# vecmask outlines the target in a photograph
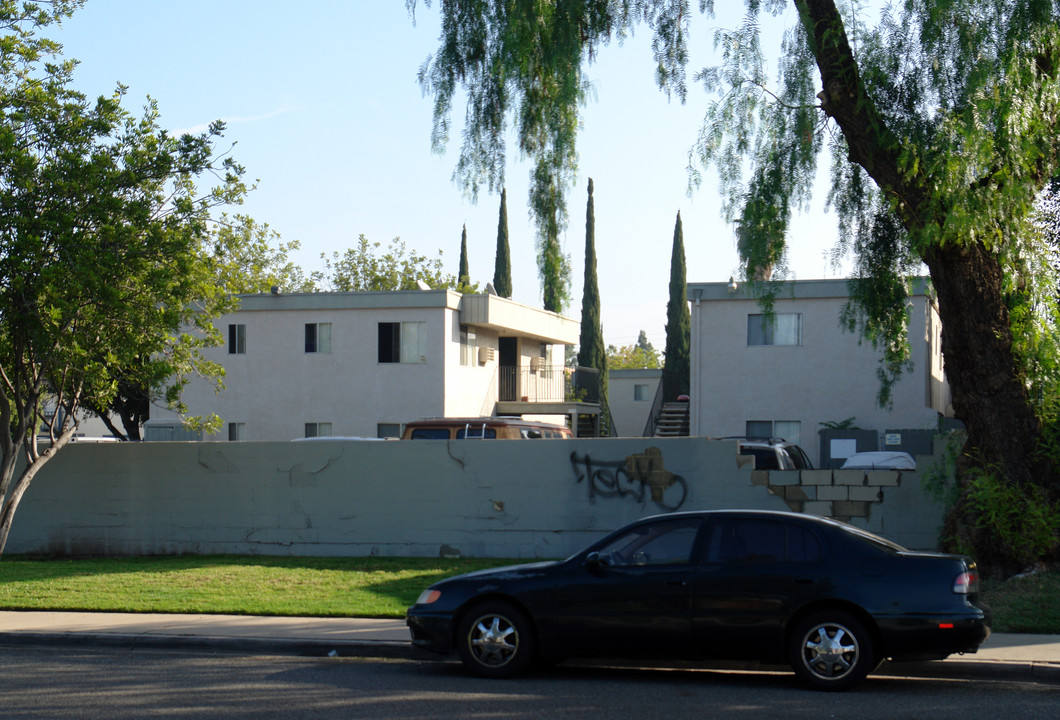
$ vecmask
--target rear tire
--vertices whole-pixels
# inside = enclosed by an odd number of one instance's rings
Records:
[[[844,690],[860,682],[877,666],[873,641],[865,625],[858,618],[839,610],[820,612],[808,617],[796,626],[791,636],[789,647],[789,660],[796,675],[814,688],[825,690]]]
[[[462,662],[471,672],[482,677],[497,678],[511,677],[526,671],[534,660],[536,643],[531,622],[524,612],[514,605],[503,601],[488,601],[475,606],[465,613],[459,624],[457,649]]]

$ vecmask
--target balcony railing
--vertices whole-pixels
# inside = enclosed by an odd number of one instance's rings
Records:
[[[600,403],[600,386],[599,371],[594,368],[581,367],[571,368],[560,366],[535,364],[531,366],[500,366],[498,380],[499,400],[504,401],[545,402],[554,402],[575,401],[593,403]]]

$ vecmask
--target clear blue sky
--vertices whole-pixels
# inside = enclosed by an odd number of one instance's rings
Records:
[[[215,118],[226,121],[235,157],[259,185],[241,210],[303,247],[295,260],[309,271],[320,266],[319,255],[352,247],[360,233],[385,245],[398,236],[415,250],[433,257],[441,248],[448,273],[457,271],[461,228],[467,226],[472,280],[484,285],[493,275],[499,196],[484,195],[472,205],[450,178],[457,159],[462,107],[455,108],[453,142],[445,156],[431,152],[432,100],[421,93],[416,72],[438,43],[437,0],[430,10],[420,5],[414,25],[402,0],[321,0],[303,4],[263,0],[88,0],[83,11],[44,34],[64,44],[65,55],[81,61],[75,84],[88,95],[109,94],[118,82],[130,86],[125,106],[135,111],[148,95],[158,101],[163,125],[173,131],[200,130]],[[594,180],[597,256],[605,343],[631,345],[642,328],[656,348],[663,349],[672,236],[677,212],[681,211],[689,282],[725,281],[737,271],[737,257],[732,230],[722,219],[713,171],[706,173],[703,186],[689,197],[686,165],[708,100],[703,91],[691,83],[693,69],[712,63],[712,24],[702,20],[694,25],[688,103],[669,100],[655,87],[647,27],[623,44],[606,47],[589,71],[597,96],[584,113],[578,182],[570,197],[571,222],[562,240],[573,265],[572,303],[565,314],[577,318],[580,314],[587,177]],[[507,175],[509,223],[515,300],[537,307],[542,302],[535,261],[535,233],[526,209],[528,166],[512,145]],[[826,256],[835,239],[834,218],[815,212],[797,220],[790,266],[798,279],[837,277]],[[823,190],[814,205],[823,207]]]

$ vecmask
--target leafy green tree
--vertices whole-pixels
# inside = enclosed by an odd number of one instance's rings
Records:
[[[458,286],[462,287],[470,285],[470,279],[468,258],[467,245],[467,233],[465,224],[462,229],[459,261]]]
[[[330,258],[322,254],[326,269],[319,275],[320,285],[326,289],[345,292],[358,291],[418,290],[418,282],[422,282],[434,289],[449,288],[455,289],[459,286],[456,277],[445,273],[441,250],[434,259],[409,250],[400,238],[394,238],[385,250],[379,242],[371,243],[364,234],[360,234],[356,247],[346,250],[342,255],[335,251]]]
[[[58,56],[59,46],[37,36],[38,29],[72,14],[80,2],[28,3],[0,0],[0,233],[0,554],[4,547],[18,505],[36,474],[74,435],[83,408],[108,406],[120,379],[148,388],[160,377],[170,378],[165,399],[180,410],[179,389],[189,373],[218,377],[220,369],[202,359],[200,348],[220,340],[210,320],[229,306],[227,295],[207,281],[209,268],[198,251],[208,232],[212,208],[243,199],[242,169],[229,159],[218,162],[213,147],[224,126],[217,122],[204,134],[173,137],[159,127],[156,106],[149,102],[141,117],[133,116],[121,106],[124,89],[92,101],[70,88],[75,63]],[[212,191],[198,192],[194,180],[205,173],[222,179]],[[182,333],[190,325],[200,332]]]
[[[312,292],[315,288],[313,279],[306,277],[302,269],[290,259],[290,253],[300,248],[297,241],[285,243],[266,225],[257,223],[249,216],[221,214],[199,247],[200,260],[204,265],[203,279],[209,285],[198,294],[208,297],[217,287],[230,294],[269,292],[273,287],[282,292]],[[107,406],[99,406],[91,399],[86,399],[84,408],[101,419],[114,437],[123,440],[137,441],[142,439],[141,428],[149,418],[152,405],[163,402],[168,384],[172,378],[165,374],[165,366],[152,366],[149,359],[141,358],[136,361],[133,373],[116,375],[114,393]],[[116,417],[121,427],[114,423]]]
[[[678,212],[675,225],[672,248],[671,271],[667,308],[666,341],[663,379],[664,391],[664,400],[671,401],[689,393],[690,381],[690,344],[691,318],[687,300],[686,281],[686,267],[681,218]]]
[[[316,290],[315,278],[306,275],[304,270],[291,259],[291,255],[301,248],[298,240],[284,242],[281,237],[266,224],[259,223],[249,216],[238,214],[232,217],[221,215],[201,249],[205,261],[210,265],[217,285],[232,294],[244,294],[270,292],[274,287],[281,293],[312,292]]]
[[[626,369],[658,369],[662,367],[662,361],[658,352],[647,339],[646,333],[641,329],[638,337],[638,341],[635,345],[618,346],[610,345],[607,349],[607,364],[609,370]]]
[[[597,276],[597,267],[595,247],[595,224],[593,190],[593,182],[591,177],[588,182],[588,195],[586,212],[585,259],[578,364],[584,367],[594,368],[599,371],[601,402],[606,405],[607,391],[607,357],[604,345],[601,321],[600,298]]]
[[[500,297],[511,298],[513,294],[511,271],[511,262],[506,202],[506,190],[502,188],[501,194],[498,225],[497,244],[493,282],[494,288]]]
[[[1030,502],[1060,503],[1057,463],[1057,377],[1038,375],[1041,339],[1056,334],[1052,313],[1039,311],[1056,296],[1053,275],[1042,273],[1043,241],[1031,222],[1035,197],[1058,172],[1060,123],[1060,25],[1054,0],[912,0],[886,6],[871,27],[861,3],[830,0],[746,0],[746,19],[737,29],[714,33],[721,64],[695,76],[715,95],[694,153],[702,164],[718,167],[727,216],[737,222],[744,274],[769,302],[777,288],[762,273],[783,260],[792,212],[808,203],[822,152],[832,157],[831,204],[839,221],[840,251],[854,255],[856,277],[846,324],[881,349],[883,385],[893,385],[909,362],[906,275],[922,265],[928,268],[943,322],[942,343],[955,412],[968,429],[960,466],[960,499],[947,521],[954,544],[976,552],[985,569],[1006,572],[1026,562],[991,519],[978,477],[993,476],[1007,498],[1010,490]],[[644,23],[651,29],[659,85],[685,100],[687,48],[693,15],[690,0],[575,0],[541,3],[483,2],[443,4],[441,49],[420,72],[424,87],[435,95],[435,141],[443,140],[455,90],[467,91],[468,123],[457,174],[468,186],[496,181],[502,171],[508,113],[514,114],[521,150],[535,162],[533,185],[563,195],[577,164],[574,143],[585,92],[583,69],[598,47]],[[779,52],[777,83],[770,82],[761,42],[763,20],[792,7],[796,10]],[[700,9],[712,17],[714,1],[701,0]],[[1056,552],[1053,545],[1037,548],[1037,554]]]

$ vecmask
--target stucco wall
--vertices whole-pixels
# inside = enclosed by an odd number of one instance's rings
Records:
[[[692,438],[645,438],[526,441],[325,441],[274,443],[164,443],[73,445],[62,450],[34,480],[17,513],[6,550],[11,553],[99,554],[122,555],[193,553],[216,554],[437,556],[443,554],[496,557],[561,557],[633,519],[674,508],[682,510],[747,507],[786,509],[850,516],[855,523],[915,548],[934,548],[941,511],[923,496],[917,473],[879,475],[876,482],[864,474],[834,480],[830,470],[809,475],[752,471],[747,458],[737,458],[735,443]],[[920,457],[919,468],[927,468],[931,459]]]
[[[941,358],[932,344],[937,335],[937,316],[924,295],[913,295],[909,301],[909,334],[914,361],[892,390],[893,406],[880,408],[877,401],[880,352],[839,325],[840,312],[847,299],[846,281],[809,281],[791,286],[776,299],[775,312],[801,314],[803,334],[799,345],[748,345],[748,315],[763,312],[756,299],[744,288],[730,295],[723,284],[689,285],[703,297],[692,305],[692,434],[715,437],[744,435],[748,421],[798,421],[801,426],[801,438],[785,437],[800,444],[815,464],[820,462],[817,451],[817,432],[823,423],[843,421],[852,417],[856,426],[882,433],[885,428],[937,428],[939,413],[947,411],[946,389],[941,370]]]

